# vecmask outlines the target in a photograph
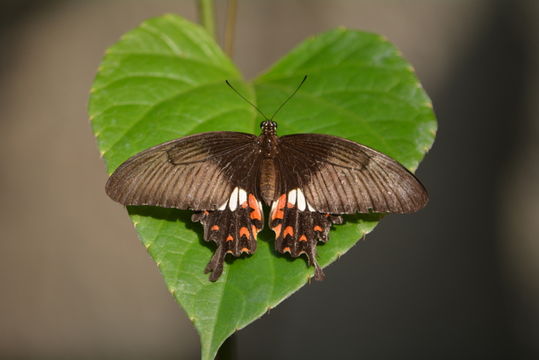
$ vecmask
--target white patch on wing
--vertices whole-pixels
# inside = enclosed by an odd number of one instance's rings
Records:
[[[297,192],[295,188],[288,193],[287,202],[294,205],[296,204],[296,198]]]
[[[306,203],[307,203],[304,195],[300,188],[296,189],[297,195],[297,206],[300,211],[304,211],[306,207]]]
[[[217,209],[221,211],[225,210],[228,203],[228,201],[226,201]]]
[[[235,187],[234,190],[233,190],[229,200],[229,208],[231,211],[235,211],[238,205],[238,194],[239,190],[238,187]]]
[[[244,190],[240,188],[239,190],[238,197],[238,202],[240,205],[246,202],[247,202],[247,192]]]
[[[311,206],[311,204],[307,202],[307,206],[309,210],[309,211],[313,212],[317,211]]]

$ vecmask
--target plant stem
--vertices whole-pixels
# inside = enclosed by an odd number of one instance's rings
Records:
[[[198,0],[199,8],[199,20],[202,25],[211,36],[215,39],[215,28],[214,9],[214,5],[213,0]]]
[[[237,338],[236,333],[235,333],[228,337],[219,349],[217,354],[215,360],[232,360],[236,358],[237,357],[236,350],[236,346]]]
[[[233,57],[234,47],[234,39],[236,19],[237,7],[237,0],[228,0],[227,17],[225,32],[224,45],[224,49],[226,54],[231,58]]]

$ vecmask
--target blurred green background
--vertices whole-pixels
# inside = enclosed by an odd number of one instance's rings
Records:
[[[440,123],[437,141],[417,172],[432,196],[429,206],[416,215],[387,217],[374,232],[326,270],[328,280],[310,284],[259,320],[237,334],[238,359],[417,359],[539,359],[539,48],[539,1],[527,0],[362,0],[239,0],[235,60],[248,79],[261,72],[307,36],[341,25],[383,34],[398,47],[413,65],[431,98]],[[131,1],[21,0],[0,2],[0,228],[0,359],[196,359],[199,355],[197,333],[167,291],[156,267],[137,238],[124,209],[105,196],[106,173],[89,126],[86,110],[89,89],[105,49],[146,18],[172,12],[197,21],[196,1]],[[223,28],[226,1],[217,0],[219,28]]]

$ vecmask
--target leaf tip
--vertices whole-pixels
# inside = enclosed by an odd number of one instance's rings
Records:
[[[379,34],[378,36],[380,41],[383,42],[389,42],[389,40],[386,36]]]
[[[163,16],[164,19],[173,20],[178,20],[178,17],[173,13],[165,13]]]

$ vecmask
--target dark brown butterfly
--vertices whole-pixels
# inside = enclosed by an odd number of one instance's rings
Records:
[[[319,134],[297,134],[277,137],[277,123],[264,116],[266,120],[261,123],[261,135],[225,131],[201,133],[170,141],[150,148],[130,158],[116,169],[106,184],[106,193],[114,200],[124,205],[149,205],[170,208],[196,210],[191,219],[204,225],[204,239],[215,243],[217,248],[204,272],[211,272],[210,281],[216,281],[222,273],[226,253],[237,257],[244,253],[251,254],[255,251],[257,234],[263,228],[264,218],[262,202],[271,207],[268,224],[275,233],[275,249],[281,253],[288,253],[295,258],[305,253],[309,264],[315,267],[315,279],[320,280],[325,277],[316,260],[316,246],[319,241],[326,242],[331,225],[343,223],[340,214],[365,213],[412,213],[424,207],[429,199],[425,188],[415,176],[393,159],[368,147],[339,137]],[[296,93],[301,83],[276,112]]]

